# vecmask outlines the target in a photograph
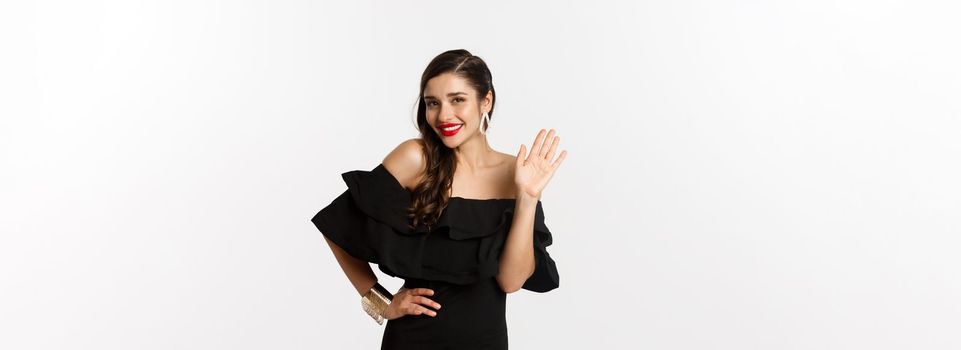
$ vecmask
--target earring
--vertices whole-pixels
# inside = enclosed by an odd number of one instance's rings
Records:
[[[490,127],[490,117],[489,115],[486,111],[483,115],[481,124],[480,133],[486,135],[487,131]],[[483,126],[486,125],[486,127]]]

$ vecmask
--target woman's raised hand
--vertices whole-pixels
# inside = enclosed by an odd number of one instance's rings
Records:
[[[553,175],[555,171],[566,157],[567,151],[562,151],[557,158],[553,160],[559,141],[559,136],[555,136],[555,129],[550,129],[545,138],[545,129],[541,129],[537,135],[530,151],[530,155],[526,157],[526,146],[522,144],[516,160],[514,180],[517,187],[518,196],[525,195],[539,199],[543,190]]]
[[[385,312],[385,319],[392,320],[408,315],[416,315],[425,314],[433,317],[436,316],[436,311],[427,308],[426,305],[440,310],[441,305],[426,297],[434,294],[433,290],[425,288],[414,288],[410,289],[402,288],[393,296],[392,302],[388,306]]]

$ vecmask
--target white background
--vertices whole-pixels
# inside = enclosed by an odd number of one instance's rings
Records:
[[[509,340],[515,349],[961,349],[961,219],[961,67],[959,6],[949,1],[810,1],[452,2],[324,2],[306,1],[76,1],[3,2],[0,14],[0,349],[376,349],[383,329],[361,311],[359,299],[309,218],[346,188],[339,175],[347,170],[374,168],[397,143],[416,136],[412,114],[421,72],[433,56],[461,47],[487,60],[498,95],[489,142],[497,149],[512,154],[541,128],[556,128],[569,155],[541,198],[555,242],[549,249],[562,275],[560,288],[544,294],[524,290],[508,295]],[[377,272],[392,291],[403,282]]]

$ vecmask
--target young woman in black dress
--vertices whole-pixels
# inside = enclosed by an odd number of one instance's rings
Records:
[[[404,141],[370,171],[354,170],[341,174],[349,188],[311,219],[323,234],[345,274],[362,297],[363,308],[379,323],[387,319],[381,349],[508,349],[505,309],[506,294],[523,289],[543,293],[559,287],[557,267],[545,248],[552,244],[552,235],[545,223],[541,194],[568,152],[556,153],[559,141],[554,129],[538,131],[529,154],[522,143],[516,156],[492,150],[486,136],[496,100],[490,72],[484,60],[464,50],[451,50],[434,57],[421,77],[417,121],[421,137]],[[405,279],[404,285],[393,295],[381,286],[368,263],[376,263],[385,274]]]

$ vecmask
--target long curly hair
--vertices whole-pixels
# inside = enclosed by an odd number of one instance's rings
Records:
[[[450,200],[449,193],[457,164],[453,150],[444,145],[439,136],[433,131],[426,118],[426,104],[424,100],[424,91],[429,80],[441,74],[450,73],[465,79],[475,90],[481,101],[489,90],[493,97],[488,117],[493,118],[496,96],[490,71],[486,63],[480,58],[463,49],[456,49],[443,52],[434,58],[425,69],[421,77],[417,108],[416,122],[422,144],[426,162],[425,177],[412,191],[412,203],[408,210],[408,216],[412,224],[412,229],[422,223],[429,227],[436,223]],[[485,130],[490,125],[484,125]]]

